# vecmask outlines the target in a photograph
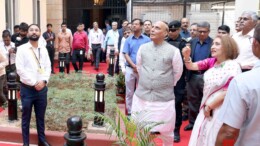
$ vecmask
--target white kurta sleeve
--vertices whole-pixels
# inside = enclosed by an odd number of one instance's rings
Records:
[[[180,52],[177,48],[176,51],[173,57],[172,62],[173,69],[174,79],[174,86],[176,85],[182,74],[183,70],[183,65],[182,58],[180,54]]]
[[[141,55],[142,46],[141,45],[137,53],[136,60],[136,65],[138,73],[141,71],[142,64],[142,60]]]

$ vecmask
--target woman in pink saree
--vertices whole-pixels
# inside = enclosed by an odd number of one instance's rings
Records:
[[[188,146],[214,146],[218,132],[222,124],[217,119],[222,104],[226,93],[227,88],[229,84],[233,77],[241,72],[239,64],[233,60],[238,56],[237,44],[231,37],[227,36],[221,36],[215,38],[212,45],[211,50],[211,54],[212,58],[207,59],[193,63],[189,57],[191,52],[190,47],[185,47],[182,51],[186,68],[190,70],[207,70],[204,74],[204,85],[203,96],[200,108],[200,111],[195,122]]]

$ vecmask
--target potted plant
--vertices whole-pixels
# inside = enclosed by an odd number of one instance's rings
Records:
[[[116,84],[115,84],[117,88],[117,94],[120,94],[118,95],[123,94],[124,96],[125,92],[125,75],[120,71],[121,72],[117,75],[116,80]]]
[[[112,118],[101,115],[99,116],[103,117],[104,121],[109,124],[108,129],[107,127],[108,134],[112,135],[114,131],[118,140],[115,144],[122,146],[155,146],[155,142],[154,141],[158,136],[159,135],[152,134],[151,135],[150,130],[156,126],[163,124],[163,122],[147,122],[149,118],[148,115],[150,114],[145,111],[137,113],[134,113],[129,117],[122,113],[118,107],[116,110],[118,114],[117,119],[112,119]],[[123,128],[121,127],[125,127],[125,129]]]

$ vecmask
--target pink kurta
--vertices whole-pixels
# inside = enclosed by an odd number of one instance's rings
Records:
[[[242,72],[238,63],[232,60],[229,60],[225,61],[218,65],[214,64],[216,63],[216,59],[214,58],[210,58],[198,62],[199,70],[207,70],[204,75],[204,83],[203,98],[201,104],[200,111],[195,122],[194,126],[189,143],[189,146],[214,146],[215,144],[216,138],[219,130],[222,125],[222,123],[217,120],[217,116],[218,116],[221,105],[213,110],[213,116],[211,117],[206,118],[204,115],[204,108],[203,110],[204,105],[210,103],[216,99],[219,95],[221,93],[225,90],[226,90],[231,79],[236,75]]]

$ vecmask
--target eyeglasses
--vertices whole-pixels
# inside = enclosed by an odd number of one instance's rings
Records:
[[[169,29],[170,32],[174,32],[178,30],[179,29]]]
[[[240,16],[239,21],[243,21],[241,20],[246,21],[250,19],[246,17],[245,17],[241,17]]]
[[[210,32],[208,31],[197,31],[201,34],[204,33],[204,34]]]

